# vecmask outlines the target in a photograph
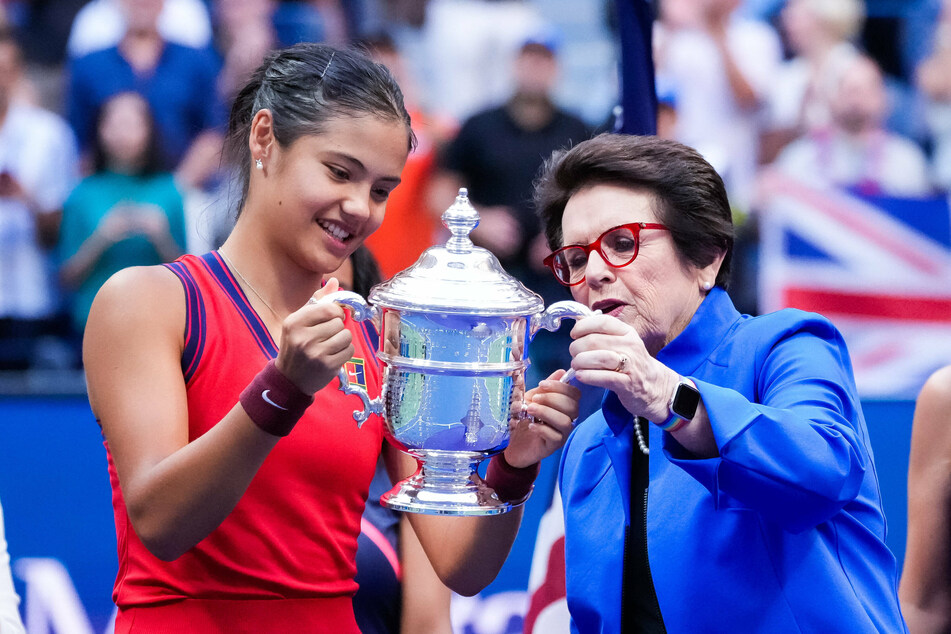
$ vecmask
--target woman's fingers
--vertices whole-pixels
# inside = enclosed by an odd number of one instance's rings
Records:
[[[579,409],[580,390],[572,385],[552,380],[541,381],[539,388],[529,393],[530,399],[526,410],[529,415],[546,423],[550,420],[555,424],[569,423],[577,417]]]
[[[351,358],[354,352],[351,332],[345,328],[345,313],[343,307],[334,303],[320,300],[337,290],[337,281],[332,278],[315,294],[312,300],[289,316],[283,323],[278,366],[290,380],[307,393],[313,393],[327,385],[334,377],[342,365]]]
[[[632,330],[631,326],[613,316],[600,314],[595,314],[583,318],[577,321],[571,331],[571,337],[576,340],[591,334],[598,333],[609,335],[623,335]]]
[[[571,431],[572,427],[571,422],[566,426],[562,425],[557,427],[547,422],[543,423],[540,420],[528,421],[529,427],[529,431],[534,434],[547,445],[557,448],[564,443]]]

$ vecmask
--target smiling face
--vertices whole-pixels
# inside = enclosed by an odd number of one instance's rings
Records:
[[[719,261],[707,268],[699,269],[681,259],[669,231],[645,230],[640,233],[640,245],[636,260],[622,268],[609,267],[595,250],[590,254],[585,274],[585,281],[570,288],[577,301],[616,317],[633,327],[643,340],[648,351],[654,355],[686,327],[705,295],[701,289],[704,283],[715,279]],[[568,200],[562,220],[563,244],[588,244],[609,228],[632,222],[663,223],[654,210],[651,195],[617,185],[597,184],[581,189]]]
[[[382,223],[388,196],[400,181],[400,175],[408,154],[408,132],[405,123],[370,116],[337,118],[328,121],[322,133],[302,136],[287,147],[282,147],[273,140],[263,149],[264,170],[253,169],[246,212],[252,214],[257,225],[300,266],[321,274],[335,270]],[[252,145],[252,155],[257,158],[263,154]]]

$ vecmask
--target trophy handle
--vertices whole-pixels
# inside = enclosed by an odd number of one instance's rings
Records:
[[[345,367],[341,367],[337,375],[340,384],[338,389],[346,394],[358,396],[362,402],[362,409],[353,411],[353,417],[359,428],[373,414],[383,415],[383,400],[382,395],[372,400],[364,388],[350,385]],[[350,308],[356,321],[362,321],[376,318],[379,313],[379,308],[368,304],[363,297],[354,292],[341,290],[330,294],[318,300],[311,299],[308,303],[322,303],[333,302]]]
[[[530,330],[530,337],[533,338],[541,328],[554,332],[559,328],[563,319],[568,318],[579,319],[596,313],[584,305],[574,301],[567,300],[553,303],[543,312],[533,315]]]

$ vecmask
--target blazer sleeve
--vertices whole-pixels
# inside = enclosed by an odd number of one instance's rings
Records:
[[[793,532],[807,530],[829,519],[858,496],[871,459],[865,423],[855,391],[850,361],[843,338],[829,322],[818,317],[804,320],[772,341],[755,346],[738,346],[731,355],[738,367],[719,367],[719,373],[753,373],[749,382],[753,395],[703,376],[694,377],[708,413],[720,455],[714,459],[692,460],[670,435],[665,433],[664,448],[667,457],[704,485],[713,495],[717,508],[743,508],[753,510]]]

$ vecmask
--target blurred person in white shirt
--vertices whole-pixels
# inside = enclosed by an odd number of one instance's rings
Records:
[[[866,15],[862,0],[789,0],[781,15],[783,30],[793,57],[781,66],[771,88],[769,110],[768,134],[765,140],[763,162],[770,162],[786,144],[807,131],[829,125],[831,118],[831,106],[829,99],[842,68],[850,63],[859,52],[854,43],[859,35]]]
[[[73,20],[67,45],[67,51],[70,57],[79,57],[86,54],[114,46],[119,43],[126,31],[126,19],[119,0],[92,0],[82,7]],[[203,0],[167,0],[158,18],[158,31],[167,41],[196,48],[202,48],[211,45],[212,30],[207,8]]]
[[[655,55],[658,79],[671,85],[677,94],[677,140],[698,150],[714,167],[724,180],[734,206],[744,209],[748,208],[758,163],[759,137],[763,121],[767,95],[781,60],[781,44],[778,36],[768,24],[738,16],[739,0],[662,0],[655,32]]]
[[[23,70],[21,50],[11,30],[0,28],[0,369],[25,369],[33,363],[35,343],[52,328],[51,321],[58,309],[58,295],[53,276],[53,264],[49,250],[57,241],[62,204],[78,180],[78,158],[75,140],[66,122],[57,115],[20,100]]]
[[[876,62],[861,54],[841,69],[830,100],[831,120],[828,126],[809,132],[786,147],[777,158],[776,165],[781,171],[813,186],[852,189],[862,194],[913,198],[926,196],[932,193],[926,158],[920,147],[910,140],[887,130],[884,125],[890,108],[883,75]]]

